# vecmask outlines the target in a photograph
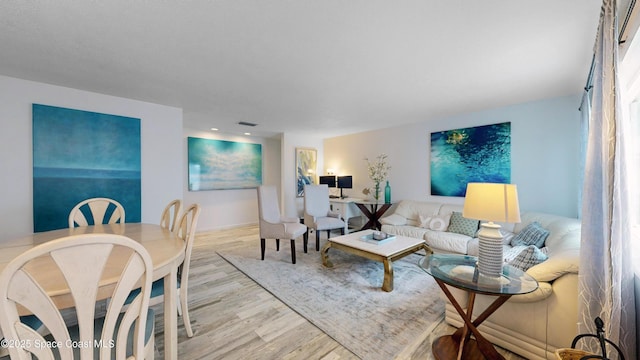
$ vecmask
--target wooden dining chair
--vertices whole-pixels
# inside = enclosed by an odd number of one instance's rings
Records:
[[[99,224],[111,224],[119,222],[124,224],[125,220],[125,211],[123,206],[118,201],[107,198],[91,198],[80,202],[71,210],[68,219],[70,229],[77,225],[80,226],[85,226]]]
[[[178,295],[179,299],[177,312],[182,317],[188,338],[193,336],[188,309],[188,283],[189,271],[196,227],[200,212],[200,206],[197,204],[192,204],[182,214],[174,230],[178,238],[182,239],[185,243],[185,255],[184,260],[178,269]],[[164,301],[164,279],[160,279],[153,282],[152,287],[150,305],[156,305]],[[125,304],[133,300],[140,290],[135,288],[130,294]]]
[[[115,359],[154,357],[154,311],[148,307],[153,273],[153,267],[150,255],[140,243],[124,236],[108,234],[86,234],[69,236],[41,244],[19,255],[6,266],[0,275],[0,326],[7,342],[25,344],[25,347],[9,347],[11,359],[30,360],[33,354],[40,359]],[[68,303],[75,312],[72,320],[63,315],[54,300],[46,290],[52,279],[58,277],[65,281],[69,289]],[[30,326],[20,321],[19,314],[24,308],[40,320],[49,335],[44,337]],[[96,302],[105,296],[111,298],[105,316],[96,318]],[[142,283],[140,295],[135,298],[124,313],[120,311],[130,291]],[[113,286],[104,286],[105,277],[116,282]],[[90,346],[68,346],[71,344],[90,344]],[[55,347],[36,344],[62,344]]]
[[[176,224],[179,219],[182,203],[180,199],[175,199],[170,202],[165,208],[162,213],[161,216],[160,226],[173,232],[175,228]]]

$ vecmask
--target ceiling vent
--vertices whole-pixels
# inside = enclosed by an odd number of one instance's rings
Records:
[[[257,125],[258,124],[247,122],[242,121],[237,123],[240,125],[252,127],[257,126]]]

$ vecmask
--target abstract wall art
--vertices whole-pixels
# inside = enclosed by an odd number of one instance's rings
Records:
[[[255,188],[262,184],[262,148],[261,144],[238,142],[222,140],[188,137],[188,191],[198,191],[232,189]]]
[[[430,168],[431,180],[431,195],[465,197],[467,183],[472,182],[511,183],[511,122],[505,122],[496,124],[450,130],[431,133],[431,164]]]
[[[296,185],[297,197],[304,197],[304,185],[311,184],[316,184],[317,150],[312,148],[296,148]]]
[[[64,228],[68,226],[68,216],[70,211],[77,203],[88,198],[99,197],[111,198],[121,203],[125,209],[125,222],[141,222],[141,142],[140,119],[38,104],[32,104],[33,133],[33,198],[34,228],[35,232]]]

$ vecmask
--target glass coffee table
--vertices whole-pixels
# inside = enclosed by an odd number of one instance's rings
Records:
[[[375,231],[371,230],[365,230],[345,235],[330,238],[321,251],[322,264],[326,267],[332,267],[333,265],[329,259],[328,253],[331,248],[339,250],[366,258],[372,260],[382,262],[384,267],[384,274],[382,290],[387,292],[391,292],[394,286],[393,275],[393,261],[397,260],[420,250],[425,250],[427,254],[432,254],[431,250],[427,245],[424,240],[397,235],[390,241],[379,244],[374,244],[364,241],[363,237],[369,236]]]
[[[434,357],[439,360],[450,359],[505,359],[496,350],[492,344],[482,336],[477,327],[513,295],[524,294],[535,291],[538,287],[538,283],[534,278],[517,268],[506,264],[503,267],[502,276],[496,278],[486,277],[477,273],[477,257],[462,255],[438,254],[426,256],[418,265],[434,278],[461,317],[464,322],[464,326],[451,335],[443,336],[435,340],[431,347]],[[472,321],[473,308],[476,294],[496,296],[494,302]],[[469,296],[466,313],[445,284],[468,292]],[[475,339],[471,339],[472,333]]]

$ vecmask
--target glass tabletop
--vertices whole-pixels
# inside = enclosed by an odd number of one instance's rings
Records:
[[[435,278],[445,283],[454,287],[479,293],[494,295],[513,295],[529,293],[535,291],[538,287],[538,283],[534,278],[517,268],[507,264],[503,265],[503,272],[501,277],[487,277],[479,274],[477,268],[477,257],[464,255],[441,254],[427,255],[420,261],[419,265],[422,269]]]

